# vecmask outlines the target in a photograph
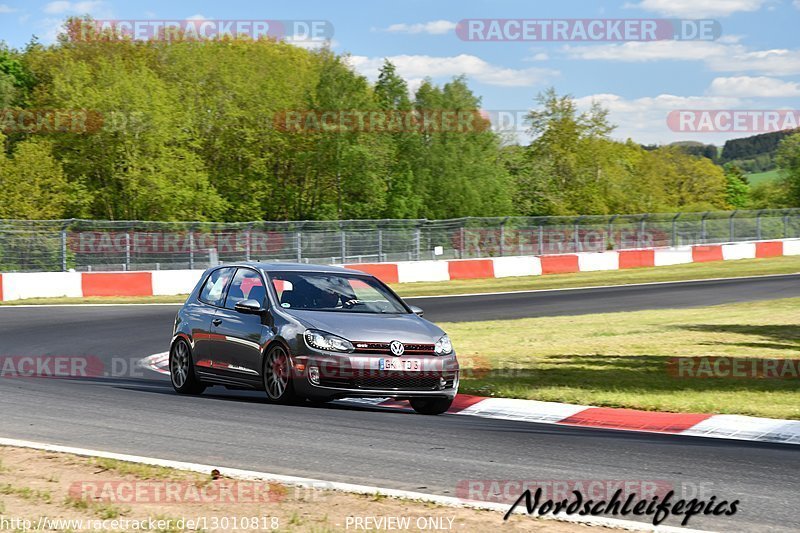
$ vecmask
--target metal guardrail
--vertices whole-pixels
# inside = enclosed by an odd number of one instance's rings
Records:
[[[202,268],[222,262],[253,260],[319,263],[351,263],[553,254],[800,237],[800,209],[562,217],[472,217],[444,220],[413,219],[220,223],[195,222],[109,221],[75,219],[40,221],[0,220],[0,271],[123,270],[144,270]]]

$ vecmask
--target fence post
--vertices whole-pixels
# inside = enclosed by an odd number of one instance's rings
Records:
[[[580,222],[584,217],[580,216],[575,219],[573,230],[573,238],[574,250],[576,253],[581,251],[580,239],[579,234],[579,226]]]
[[[678,219],[681,215],[681,213],[678,213],[673,217],[672,222],[672,227],[671,246],[673,247],[677,247],[677,221]]]
[[[298,263],[302,262],[302,234],[300,230],[296,231],[296,259]]]
[[[613,224],[618,215],[615,214],[610,217],[608,222],[607,229],[606,244],[604,248],[608,249],[608,243],[613,243],[613,249],[616,249],[620,248],[620,243],[616,241],[613,236]]]
[[[465,222],[462,218],[460,232],[459,260],[464,258],[464,251],[466,246],[465,239]]]
[[[125,270],[130,272],[131,268],[130,262],[131,258],[131,237],[130,232],[126,232],[126,253]]]
[[[640,226],[639,233],[637,237],[637,247],[642,249],[645,245],[644,236],[646,228],[646,222],[649,215],[644,213],[640,222]]]
[[[189,241],[189,263],[190,269],[194,269],[194,234],[193,227],[190,226]]]
[[[543,225],[540,223],[538,227],[538,254],[536,254],[540,256],[544,255],[544,249],[543,236],[544,234],[543,229]]]
[[[67,272],[67,234],[66,229],[61,229],[61,264],[62,272]]]
[[[762,226],[761,222],[762,210],[758,210],[756,217],[756,240],[762,240]]]
[[[342,227],[340,231],[341,241],[341,248],[340,252],[342,264],[346,263],[346,234],[344,228]]]
[[[506,217],[501,221],[500,230],[500,257],[505,256],[505,225],[509,218],[510,217]]]
[[[249,262],[251,259],[251,233],[249,228],[245,230],[245,260]]]
[[[729,242],[735,242],[735,235],[734,218],[738,210],[734,210],[731,214],[729,218],[729,227],[730,233],[729,238]]]
[[[378,262],[383,262],[383,232],[382,228],[378,228]]]
[[[788,238],[788,228],[789,216],[788,214],[784,214],[783,219],[783,234],[784,238]]]
[[[420,260],[421,246],[421,230],[419,224],[415,230],[415,260],[418,261]]]
[[[707,238],[706,223],[706,219],[711,212],[706,211],[708,212],[704,212],[701,218],[701,224],[700,243],[705,244]],[[698,243],[693,243],[696,244]]]

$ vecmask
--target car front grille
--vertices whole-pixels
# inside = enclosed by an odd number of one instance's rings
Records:
[[[391,354],[389,343],[373,342],[366,342],[358,341],[353,343],[356,353]],[[435,344],[404,343],[404,356],[411,355],[435,355]]]
[[[431,376],[422,376],[394,375],[387,373],[386,375],[380,376],[356,378],[354,384],[356,388],[380,390],[437,390],[439,387],[439,377]]]
[[[440,373],[422,372],[418,373],[377,371],[366,373],[349,378],[334,376],[326,376],[321,379],[320,385],[326,387],[371,390],[429,391],[440,390],[440,378],[445,378],[445,388],[452,388],[455,380],[455,372]]]

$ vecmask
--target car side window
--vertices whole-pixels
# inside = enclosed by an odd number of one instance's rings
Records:
[[[264,284],[261,277],[256,271],[246,268],[239,268],[235,275],[228,291],[225,304],[225,308],[230,309],[234,309],[236,304],[241,301],[251,299],[256,300],[263,305],[266,294]]]
[[[225,298],[225,287],[233,274],[234,268],[221,268],[211,273],[204,285],[198,298],[205,303],[217,306],[222,306]]]

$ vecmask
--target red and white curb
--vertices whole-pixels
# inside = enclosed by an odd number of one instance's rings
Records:
[[[598,407],[552,402],[503,398],[491,398],[458,394],[448,414],[474,416],[484,418],[608,429],[776,443],[800,445],[800,421],[745,416],[741,415],[674,413]],[[407,402],[382,398],[343,399],[339,403],[404,410],[411,410]],[[140,366],[168,376],[168,352],[148,356],[139,362]]]

